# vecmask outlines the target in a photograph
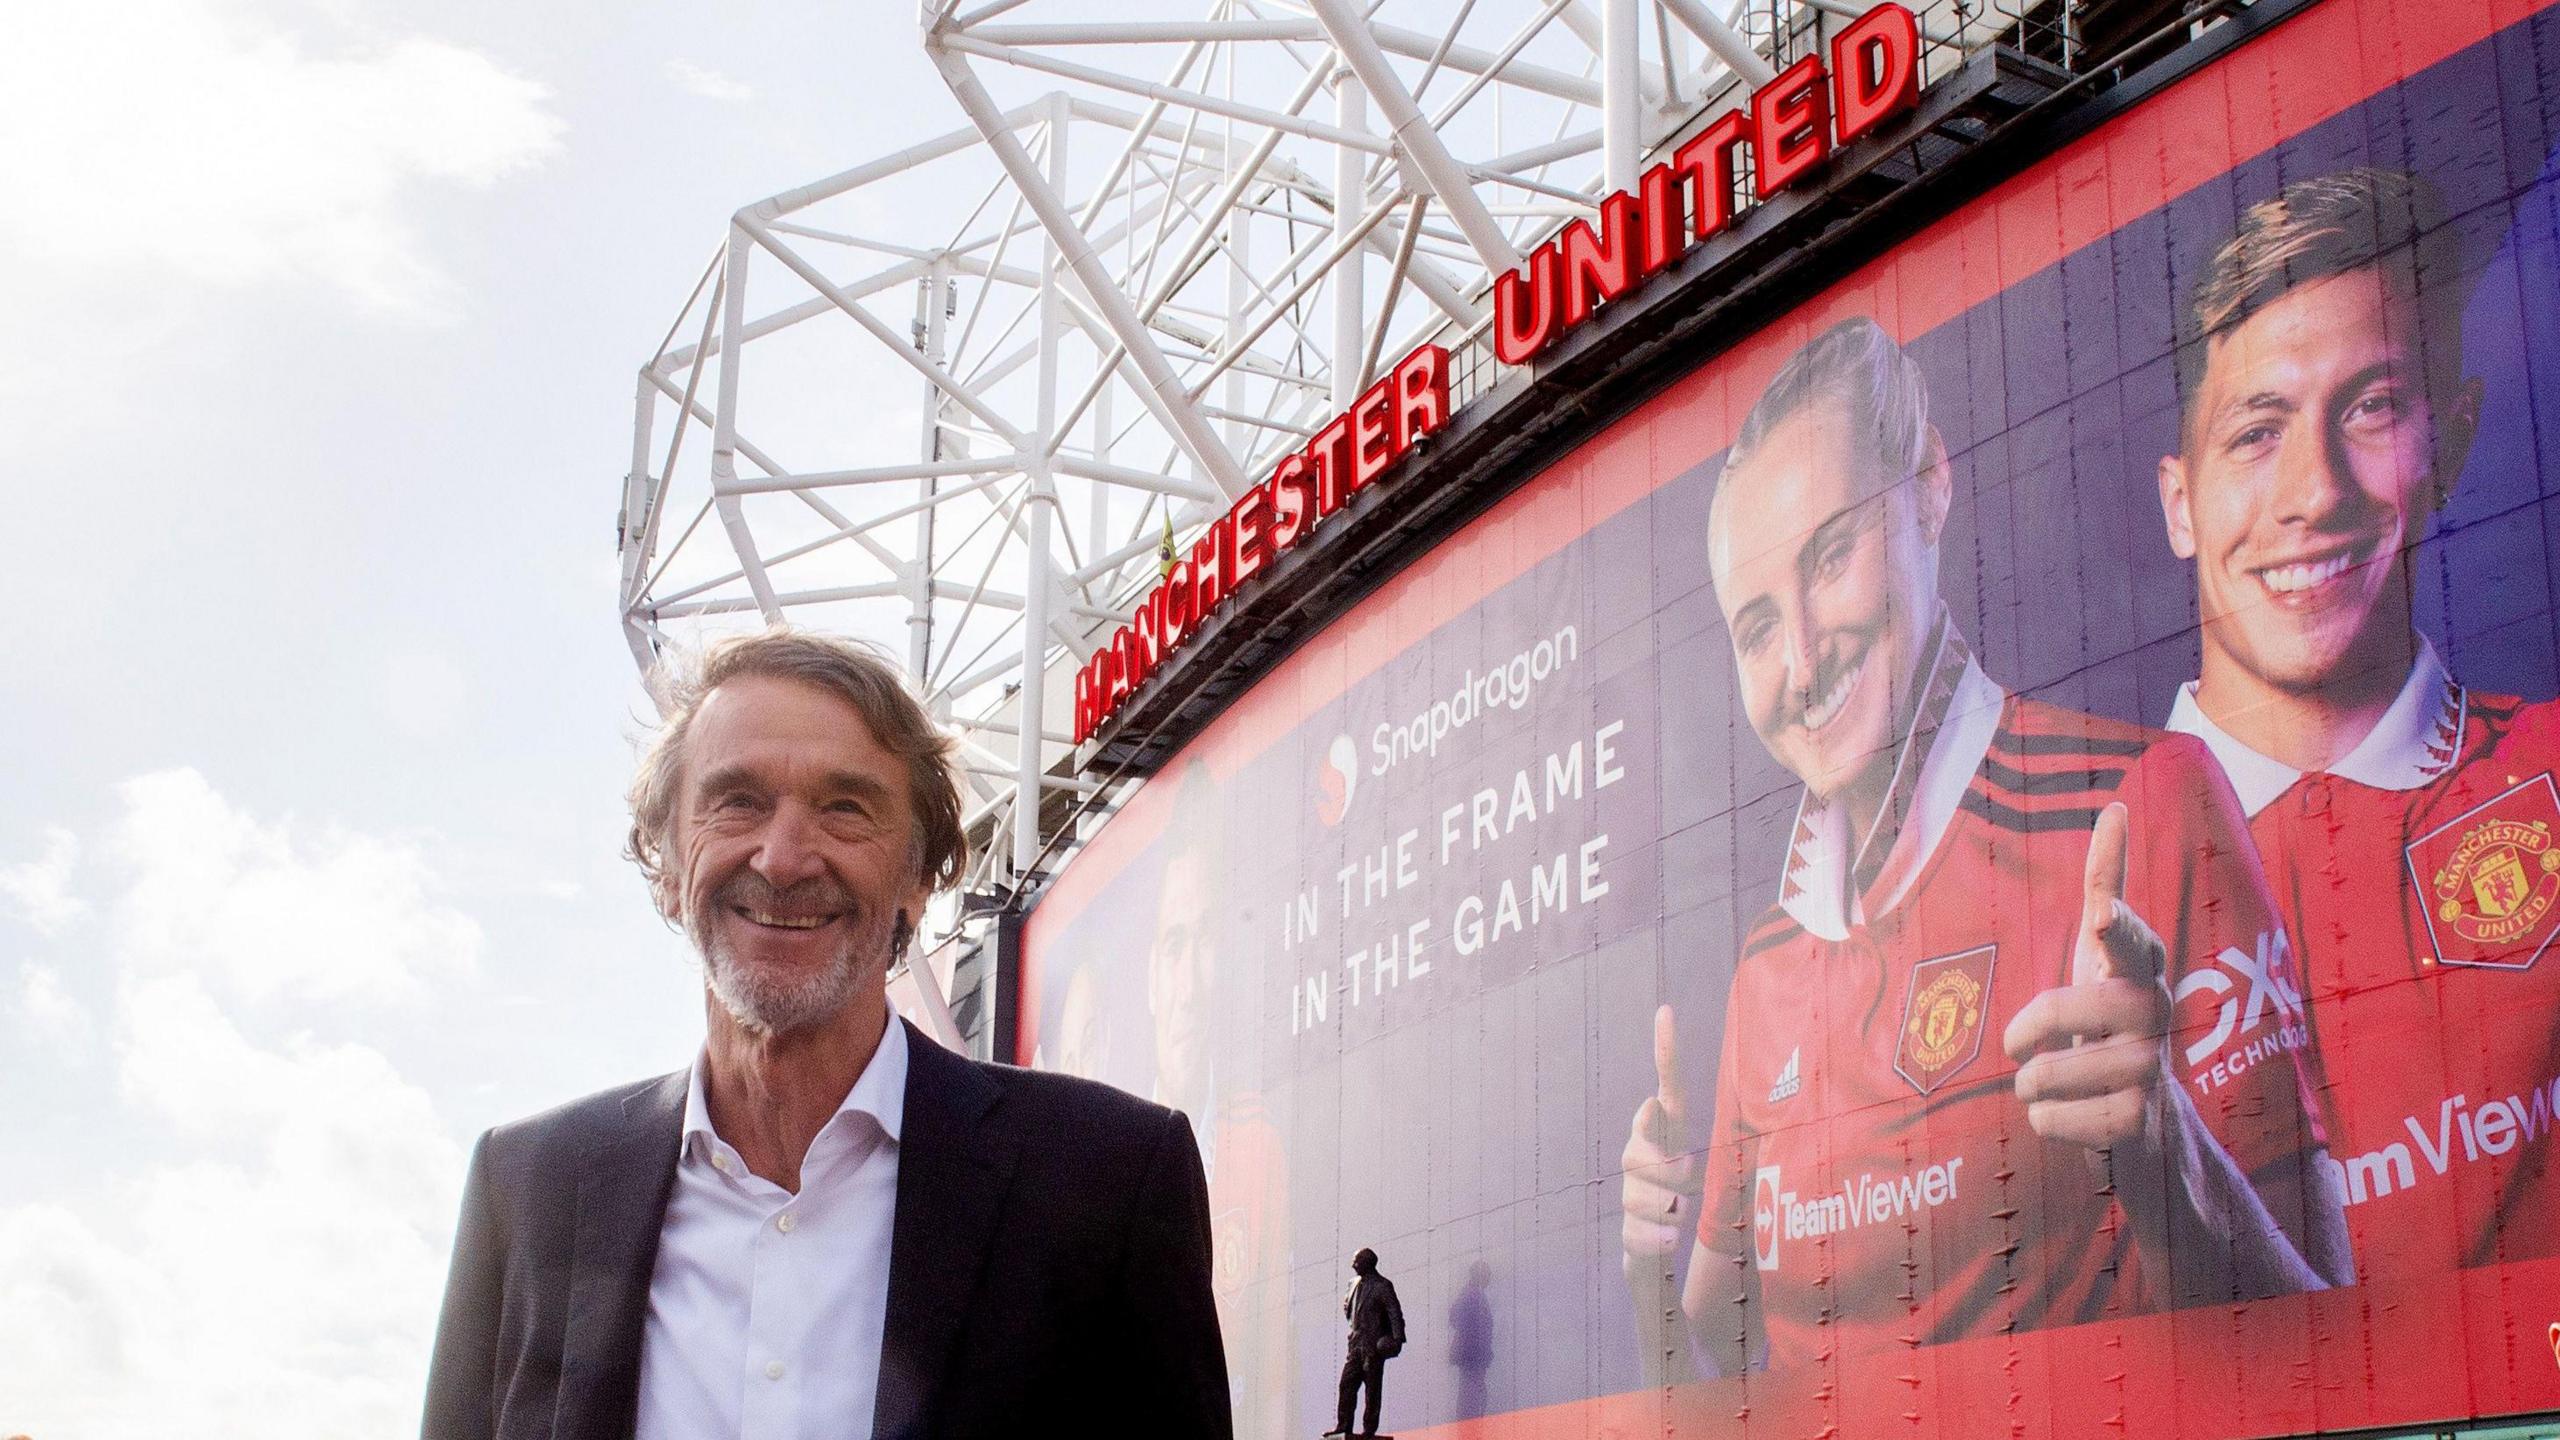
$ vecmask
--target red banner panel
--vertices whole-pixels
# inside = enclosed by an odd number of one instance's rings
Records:
[[[1429,1436],[2272,1437],[2560,1410],[2560,958],[2560,566],[2559,12],[2537,6],[2326,0],[2160,91],[1714,357],[1438,545],[1262,677],[1084,847],[1027,922],[1018,1058],[1103,1079],[1187,1112],[1210,1172],[1218,1293],[1243,1436],[1313,1435],[1332,1420],[1349,1255],[1366,1246],[1399,1286],[1412,1340],[1386,1371],[1385,1428]],[[1497,328],[1527,354],[1691,240],[1661,225],[1690,182],[1751,152],[1763,187],[1911,97],[1899,10],[1884,10],[1601,214],[1531,256]],[[1191,559],[1089,686],[1094,721],[1192,622],[1326,510],[1319,473],[1368,484],[1445,412],[1355,408],[1338,459],[1287,467]]]

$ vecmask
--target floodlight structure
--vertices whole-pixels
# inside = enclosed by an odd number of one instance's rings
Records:
[[[970,887],[1018,895],[1109,801],[1111,778],[1078,774],[1067,734],[1072,672],[1121,626],[1170,554],[1419,341],[1448,347],[1457,406],[1492,382],[1490,289],[1538,241],[1637,180],[1650,155],[1821,44],[1864,0],[1211,0],[1195,18],[1085,0],[923,0],[920,39],[967,122],[947,135],[741,208],[663,342],[642,368],[620,532],[622,625],[643,669],[688,631],[786,619],[901,641],[906,668],[963,748],[980,851]],[[1993,41],[2068,52],[2094,15],[2178,13],[2180,0],[1939,0],[1918,10],[1928,74]]]

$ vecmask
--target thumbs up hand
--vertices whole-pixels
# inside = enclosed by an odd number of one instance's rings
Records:
[[[2066,984],[2040,993],[2014,1016],[2003,1035],[2005,1052],[2020,1065],[2014,1086],[2036,1134],[2100,1149],[2158,1133],[2159,1091],[2169,1080],[2166,1036],[2172,1017],[2171,998],[2164,982],[2167,954],[2160,936],[2124,901],[2130,821],[2125,805],[2112,803],[2101,812],[2092,833],[2084,871],[2083,904]]]
[[[1654,1028],[1654,1054],[1658,1088],[1637,1107],[1622,1158],[1622,1242],[1628,1255],[1659,1259],[1676,1253],[1686,1237],[1695,1233],[1702,1182],[1700,1161],[1688,1146],[1688,1107],[1678,1056],[1674,1013],[1669,1005],[1657,1009]]]

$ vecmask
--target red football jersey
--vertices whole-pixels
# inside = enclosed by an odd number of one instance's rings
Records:
[[[1231,1393],[1239,1436],[1278,1436],[1287,1433],[1291,1336],[1288,1307],[1288,1173],[1281,1133],[1270,1119],[1259,1091],[1224,1099],[1203,1145],[1211,1212],[1213,1295],[1227,1347]]]
[[[1287,1196],[1286,1162],[1279,1131],[1269,1118],[1259,1091],[1227,1098],[1221,1103],[1215,1128],[1203,1149],[1212,1212],[1213,1290],[1222,1297],[1285,1270],[1285,1256],[1281,1253]]]
[[[2464,692],[2426,655],[2413,675],[2422,725],[2388,746],[2369,741],[2331,771],[2297,776],[2257,807],[2250,823],[2309,985],[2334,1175],[2344,1196],[2360,1279],[2368,1282],[2560,1253],[2560,1198],[2549,1135],[2560,1097],[2560,957],[2547,953],[2560,925],[2560,795],[2552,771],[2560,753],[2560,704]],[[2275,763],[2233,752],[2227,735],[2207,734],[2236,777]]]
[[[2319,1134],[2296,1053],[2308,1043],[2285,945],[2230,790],[2200,743],[2001,694],[1960,652],[1924,695],[1880,831],[1853,849],[1810,804],[1801,814],[1781,901],[1751,931],[1739,960],[1724,1030],[1700,1239],[1743,1279],[1732,1340],[1778,1369],[1873,1349],[2114,1317],[2231,1295],[2227,1282],[2190,1270],[2174,1289],[2164,1266],[2137,1250],[2132,1228],[2093,1152],[2036,1136],[2001,1042],[2010,1019],[2037,993],[2068,983],[2089,833],[2106,803],[2124,801],[2131,817],[2127,898],[2168,947],[2168,984],[2185,992],[2168,1045],[2200,1118],[2294,1234]],[[2217,992],[2184,985],[2189,976],[2218,971],[2263,975],[2269,1003],[2221,1026]]]

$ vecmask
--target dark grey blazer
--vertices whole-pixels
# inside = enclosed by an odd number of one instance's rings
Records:
[[[875,1433],[882,1440],[946,1440],[1140,1426],[1150,1435],[1223,1439],[1231,1434],[1228,1386],[1211,1287],[1209,1210],[1200,1157],[1182,1116],[1094,1082],[972,1061],[947,1051],[912,1028]],[[634,1430],[641,1337],[659,1232],[679,1153],[686,1072],[604,1092],[485,1134],[473,1156],[430,1375],[423,1430],[426,1440],[621,1440]]]

